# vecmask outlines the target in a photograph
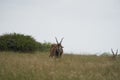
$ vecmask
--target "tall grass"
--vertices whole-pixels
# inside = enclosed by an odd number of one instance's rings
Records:
[[[71,55],[62,55],[64,56],[60,59],[50,58],[47,56],[50,54],[46,53],[41,53],[37,52],[36,54],[22,54],[10,52],[0,52],[0,80],[120,80],[120,58],[117,58],[117,60],[113,60],[109,57],[101,56],[89,56]]]

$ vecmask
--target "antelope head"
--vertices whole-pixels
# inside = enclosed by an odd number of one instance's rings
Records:
[[[59,43],[56,37],[55,37],[57,44],[57,46],[63,48],[63,46],[61,44],[64,38],[63,37]]]
[[[63,51],[63,46],[61,44],[64,38],[63,37],[59,43],[56,37],[55,38],[57,43],[56,46],[56,56],[58,56],[58,57],[62,55]]]
[[[117,48],[116,53],[112,50],[114,49],[111,49],[112,55],[113,53],[113,58],[116,58],[118,53],[118,49]]]

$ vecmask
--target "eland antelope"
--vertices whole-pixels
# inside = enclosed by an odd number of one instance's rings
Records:
[[[56,37],[55,37],[57,44],[51,44],[50,50],[50,54],[49,57],[54,57],[52,56],[57,57],[61,57],[63,53],[63,46],[61,44],[64,38],[63,37],[59,43]]]
[[[118,54],[118,49],[116,50],[116,54],[113,50],[112,48],[111,51],[113,55],[112,58],[115,59],[116,59],[116,58]]]

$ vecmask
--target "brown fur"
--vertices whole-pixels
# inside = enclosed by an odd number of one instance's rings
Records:
[[[63,53],[63,46],[61,44],[64,38],[63,37],[59,43],[56,37],[55,37],[57,44],[52,44],[50,48],[50,53],[49,57],[53,57],[53,56],[57,57],[61,57]]]
[[[64,47],[60,44],[52,44],[50,48],[50,53],[49,57],[57,56],[56,55],[56,49],[59,47],[63,48]],[[63,49],[62,48],[62,53],[60,54],[60,58],[61,57],[63,53]]]

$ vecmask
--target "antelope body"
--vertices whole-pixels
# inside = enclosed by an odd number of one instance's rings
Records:
[[[61,44],[63,39],[63,37],[59,43],[56,37],[55,37],[57,44],[52,44],[50,48],[50,53],[49,57],[54,57],[52,56],[57,57],[61,57],[63,53],[63,46]]]

